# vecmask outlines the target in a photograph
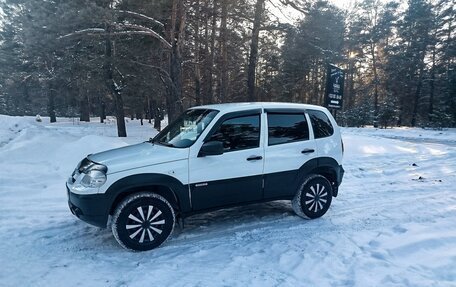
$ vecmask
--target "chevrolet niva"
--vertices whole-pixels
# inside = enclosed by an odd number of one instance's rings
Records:
[[[332,198],[337,196],[344,172],[342,166],[343,144],[338,126],[327,109],[319,106],[303,104],[273,103],[234,103],[201,106],[188,109],[177,119],[148,141],[137,144],[89,155],[80,162],[66,183],[70,210],[74,215],[90,224],[101,227],[111,226],[113,235],[121,246],[130,250],[143,251],[158,247],[171,235],[177,219],[182,219],[193,214],[244,204],[277,200],[291,200],[294,211],[303,218],[312,219],[320,217],[326,213],[331,204]]]

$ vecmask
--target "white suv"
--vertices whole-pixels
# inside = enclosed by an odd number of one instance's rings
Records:
[[[344,173],[342,166],[343,145],[339,128],[328,110],[319,106],[282,103],[236,103],[194,107],[185,111],[177,120],[170,124],[155,137],[147,142],[89,155],[80,162],[66,184],[70,209],[78,218],[96,226],[107,227],[109,218],[114,236],[123,247],[134,250],[150,250],[162,244],[172,233],[177,217],[182,219],[193,214],[242,204],[278,200],[292,200],[292,206],[296,213],[305,218],[317,218],[325,214],[330,206],[332,198],[336,196]]]

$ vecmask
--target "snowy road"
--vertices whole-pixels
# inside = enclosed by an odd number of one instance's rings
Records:
[[[289,203],[285,201],[239,207],[191,217],[187,220],[185,229],[176,228],[172,239],[159,249],[143,253],[131,253],[120,248],[109,231],[90,226],[72,216],[67,207],[64,182],[78,161],[86,154],[147,139],[154,134],[148,125],[141,127],[137,121],[126,124],[131,137],[123,140],[115,137],[115,124],[82,124],[62,119],[56,124],[36,123],[33,118],[15,118],[0,115],[0,286],[272,286],[456,286],[456,144],[456,130],[438,132],[415,129],[398,129],[383,131],[372,129],[343,129],[343,135],[346,149],[344,161],[345,177],[339,193],[328,213],[318,220],[306,221],[294,215]],[[432,139],[426,141],[417,138]]]

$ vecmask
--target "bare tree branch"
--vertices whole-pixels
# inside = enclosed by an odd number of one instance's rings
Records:
[[[171,86],[174,89],[176,89],[176,87],[170,76],[170,75],[166,70],[161,67],[147,64],[132,60],[129,61],[129,62],[142,66],[158,70],[159,74],[160,72],[160,77],[164,83],[165,85],[166,83],[167,81]],[[165,83],[164,79],[161,76],[165,75],[167,80]]]
[[[132,31],[134,30],[127,31],[122,31],[110,33],[113,35],[135,35],[133,34],[140,35],[146,35],[151,36],[156,38],[161,42],[168,48],[170,48],[172,47],[170,43],[165,39],[157,33],[155,31],[149,29],[149,30]]]
[[[165,25],[161,22],[153,18],[143,14],[131,11],[123,10],[116,10],[120,13],[128,14],[129,15],[139,18],[151,21],[156,24],[163,28],[164,26]]]
[[[163,37],[153,30],[147,27],[141,25],[124,23],[120,25],[122,26],[131,29],[133,29],[149,33],[153,36],[160,40],[166,47],[171,48],[171,44],[165,39]],[[118,33],[120,32],[115,32]]]
[[[64,35],[57,38],[58,39],[62,39],[68,37],[75,36],[73,35],[86,34],[90,35],[93,33],[102,33],[106,32],[105,29],[101,28],[88,28],[86,29],[80,30]]]
[[[151,29],[139,25],[131,24],[122,24],[122,26],[133,29],[139,29],[139,31],[130,30],[124,31],[112,32],[111,35],[135,35],[133,34],[151,36],[157,39],[161,42],[168,48],[172,47],[170,43],[160,35],[156,32]],[[101,28],[89,28],[87,29],[79,30],[59,37],[56,39],[61,39],[82,34],[88,36],[102,36],[107,35],[106,30]]]
[[[280,0],[280,2],[284,5],[289,6],[302,13],[306,15],[308,14],[308,10],[307,12],[304,8],[298,6],[295,1],[291,0]]]

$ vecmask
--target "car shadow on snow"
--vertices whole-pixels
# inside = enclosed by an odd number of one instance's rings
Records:
[[[183,230],[177,222],[172,237],[162,246],[165,248],[173,248],[190,244],[208,239],[221,238],[241,232],[270,227],[279,222],[287,221],[295,221],[302,222],[302,220],[295,215],[289,201],[273,201],[275,202],[259,203],[223,209],[195,215],[185,218]],[[99,228],[91,226],[75,218],[70,220],[66,220],[54,225],[52,228],[45,228],[36,230],[40,239],[36,244],[62,248],[64,251],[88,253],[93,252],[100,254],[107,254],[110,252],[118,252],[122,250],[112,235],[110,228]]]
[[[297,218],[292,209],[290,201],[276,201],[272,202],[252,204],[229,208],[222,209],[206,213],[198,214],[185,218],[184,226],[183,230],[178,224],[175,228],[172,241],[186,240],[190,238],[207,237],[211,237],[226,233],[227,234],[269,226],[274,222],[285,220],[295,220]]]

